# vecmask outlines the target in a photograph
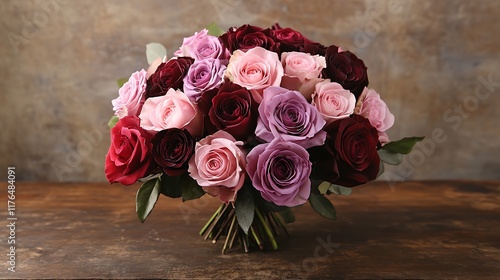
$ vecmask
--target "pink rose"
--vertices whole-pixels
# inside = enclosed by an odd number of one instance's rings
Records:
[[[297,52],[284,52],[281,56],[281,61],[284,68],[284,76],[282,79],[281,86],[292,90],[296,90],[302,93],[307,100],[311,102],[311,96],[315,89],[315,85],[322,80],[321,75],[322,70],[326,67],[326,61],[323,56],[315,55],[314,56],[307,53]]]
[[[394,115],[390,112],[388,107],[375,90],[371,89],[365,87],[358,101],[356,108],[354,112],[368,119],[371,125],[376,128],[380,132],[384,132],[393,126],[395,120]]]
[[[146,88],[146,71],[143,69],[132,74],[128,81],[119,89],[119,95],[116,99],[112,100],[113,109],[115,113],[120,119],[126,116],[137,116],[140,110],[141,106],[141,101],[144,101],[144,95]]]
[[[209,58],[219,59],[227,61],[230,55],[229,51],[224,47],[216,36],[208,35],[208,30],[204,29],[199,32],[197,32],[191,37],[184,38],[183,45],[173,54],[178,57],[190,57],[196,60],[203,60]]]
[[[348,117],[354,112],[356,101],[354,94],[343,88],[339,83],[332,82],[328,79],[315,85],[316,90],[312,96],[312,103],[318,110],[321,114],[324,120],[329,124],[336,120]]]
[[[197,108],[182,91],[171,89],[169,89],[165,95],[146,99],[145,103],[139,116],[141,120],[141,127],[155,134],[156,132],[170,128],[177,128],[181,129],[186,128],[194,137],[201,136],[202,130],[202,114],[198,112]]]
[[[240,50],[236,50],[231,57],[226,71],[226,75],[232,82],[250,90],[255,101],[260,104],[262,100],[263,90],[271,86],[279,86],[284,73],[283,67],[279,60],[277,53],[269,51],[261,47],[256,47],[244,52]]]
[[[188,170],[189,174],[210,195],[218,197],[223,203],[235,202],[237,192],[243,185],[245,179],[246,169],[246,156],[239,146],[243,146],[243,142],[235,140],[232,135],[224,131],[220,130],[215,133],[203,139],[196,143],[195,154],[190,158]]]

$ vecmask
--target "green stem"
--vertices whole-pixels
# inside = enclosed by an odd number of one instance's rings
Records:
[[[256,233],[252,225],[250,228],[251,233],[253,237],[257,243],[257,244],[261,251],[262,250],[264,249],[263,245]]]
[[[259,209],[257,208],[256,207],[256,212],[258,217],[262,224],[267,235],[270,239],[273,250],[277,250],[278,248],[278,246],[274,236],[269,227],[263,217]]]
[[[205,232],[207,228],[208,228],[215,218],[221,211],[224,205],[225,204],[221,204],[221,205],[217,210],[211,217],[209,220],[200,231],[199,234],[199,235],[203,235]]]

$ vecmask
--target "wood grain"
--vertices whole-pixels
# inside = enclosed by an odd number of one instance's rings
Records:
[[[353,194],[347,197],[330,196],[338,212],[338,221],[331,221],[318,217],[307,204],[295,210],[297,221],[288,227],[293,237],[282,242],[279,251],[248,253],[233,251],[226,255],[220,255],[222,244],[212,244],[198,236],[198,231],[219,204],[215,199],[206,197],[199,200],[186,203],[162,196],[145,224],[140,224],[136,216],[134,202],[137,185],[129,187],[104,184],[81,184],[19,183],[17,187],[17,273],[9,273],[1,253],[0,261],[4,264],[0,274],[1,278],[207,278],[224,279],[228,278],[293,279],[319,278],[348,279],[500,279],[500,182],[470,182],[464,181],[434,182],[407,182],[390,185],[384,182],[375,182],[355,188]],[[6,251],[8,230],[2,225],[0,232],[2,253]],[[6,201],[5,186],[2,185],[1,201]]]

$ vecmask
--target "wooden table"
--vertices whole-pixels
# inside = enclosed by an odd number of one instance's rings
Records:
[[[331,221],[318,217],[308,204],[296,210],[297,221],[288,227],[293,237],[283,243],[278,251],[246,253],[234,250],[224,256],[220,252],[222,245],[203,240],[198,234],[200,228],[218,206],[217,200],[208,197],[187,203],[161,196],[153,212],[144,225],[136,218],[134,198],[137,185],[128,187],[104,184],[82,184],[18,183],[16,191],[16,273],[7,272],[7,245],[8,227],[1,225],[1,278],[215,278],[304,279],[308,278],[353,279],[500,279],[500,182],[477,182],[455,181],[450,182],[407,182],[391,185],[384,182],[375,182],[355,188],[351,196],[329,196],[337,209],[338,220]],[[2,219],[6,225],[6,185],[1,185]]]

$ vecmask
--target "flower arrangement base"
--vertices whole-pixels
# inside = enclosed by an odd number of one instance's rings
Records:
[[[284,223],[281,219],[279,212],[273,212],[266,208],[256,207],[254,212],[255,218],[246,232],[240,225],[234,207],[230,204],[222,204],[215,212],[204,226],[199,233],[206,240],[210,240],[215,244],[220,240],[224,242],[222,249],[222,255],[234,248],[241,248],[247,253],[256,250],[278,250],[278,239],[282,237],[288,237],[289,235]]]

